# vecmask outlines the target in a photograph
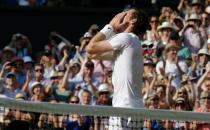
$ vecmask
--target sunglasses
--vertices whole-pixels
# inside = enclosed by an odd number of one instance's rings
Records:
[[[14,65],[19,66],[23,66],[23,64],[21,63],[17,63]]]
[[[201,54],[203,53],[197,55],[201,56],[206,56],[206,54]]]
[[[43,70],[44,69],[35,69],[35,72],[41,72],[42,74]]]
[[[76,104],[80,102],[78,100],[76,101],[70,101],[70,103]]]
[[[98,94],[102,95],[109,94],[109,92],[101,92]]]
[[[210,99],[210,97],[204,97],[201,99]]]
[[[142,45],[142,48],[152,48],[153,46],[153,44],[149,45]]]
[[[57,80],[59,78],[57,77],[52,77],[51,80]]]
[[[180,106],[184,107],[186,105],[183,103],[176,103],[176,106]]]

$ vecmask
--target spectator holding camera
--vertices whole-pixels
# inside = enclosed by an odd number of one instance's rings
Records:
[[[162,6],[161,12],[161,16],[160,14],[159,21],[161,22],[166,21],[170,21],[170,17],[173,11],[170,7],[166,6],[164,6],[163,8]]]
[[[20,33],[15,33],[17,34],[13,34],[11,41],[9,46],[13,48],[15,52],[16,56],[23,58],[24,56],[28,56],[32,54],[32,46],[27,36],[24,35]]]
[[[206,66],[208,62],[209,58],[209,54],[206,48],[203,48],[199,50],[198,53],[197,57],[195,58],[197,58],[194,66],[192,67],[191,67],[193,75],[197,75],[195,76],[199,78],[205,73],[206,69]]]
[[[191,14],[187,21],[187,23],[184,28],[183,31],[182,36],[183,34],[183,40],[184,46],[185,46],[189,48],[191,52],[195,54],[198,53],[199,49],[201,49],[202,48],[204,43],[203,44],[203,39],[201,35],[201,30],[200,32],[199,28],[201,24],[201,20],[199,16],[200,15],[198,15],[194,13],[192,14]]]
[[[181,15],[183,17],[187,16],[189,13],[191,8],[190,7],[190,0],[180,0],[180,2],[177,8]]]

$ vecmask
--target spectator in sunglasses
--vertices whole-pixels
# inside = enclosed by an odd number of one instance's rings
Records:
[[[155,48],[152,40],[146,40],[142,43],[143,55],[144,57],[148,57],[154,54],[155,53],[154,48]]]
[[[202,93],[201,91],[200,100],[201,106],[193,111],[198,112],[210,112],[210,92],[208,91],[203,91]],[[210,129],[210,124],[203,122],[193,122],[192,125],[193,128],[197,130],[205,130],[203,129],[208,130]]]
[[[147,32],[146,36],[147,34],[147,39],[150,39],[156,42],[158,42],[160,39],[160,37],[158,33],[157,28],[159,24],[159,20],[158,16],[154,15],[153,14],[150,18],[150,25],[151,29],[149,30],[147,30],[146,34]]]
[[[49,80],[45,79],[44,76],[44,69],[43,65],[39,64],[35,64],[34,68],[34,72],[30,72],[28,71],[26,75],[26,80],[22,88],[22,91],[29,93],[31,97],[32,93],[30,92],[31,86],[32,84],[37,81],[38,82],[39,82],[44,86],[42,87],[46,87],[49,82]]]

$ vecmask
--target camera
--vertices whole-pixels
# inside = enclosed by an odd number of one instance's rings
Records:
[[[15,67],[16,67],[16,66],[15,62],[12,62],[8,64],[8,66]]]

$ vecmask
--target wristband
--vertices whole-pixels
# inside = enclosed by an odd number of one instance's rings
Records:
[[[115,35],[113,27],[110,25],[109,24],[105,25],[105,26],[100,32],[104,34],[106,37],[106,39],[108,39],[114,35]]]

